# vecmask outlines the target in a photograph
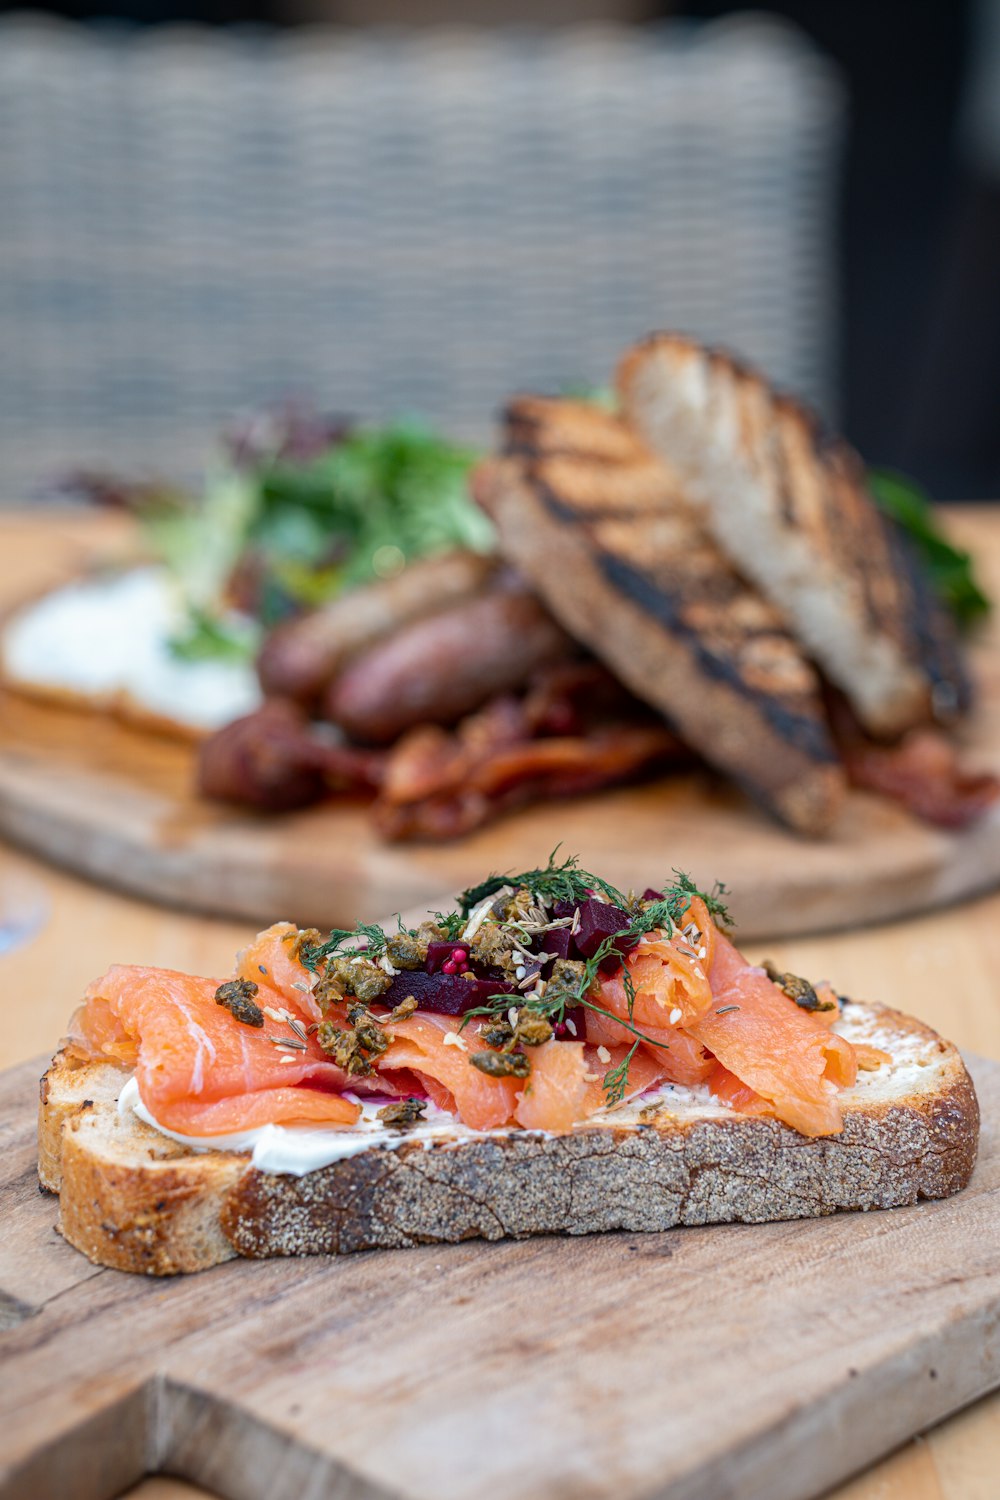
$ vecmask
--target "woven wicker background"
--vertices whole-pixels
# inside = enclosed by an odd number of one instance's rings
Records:
[[[74,463],[191,474],[223,420],[248,404],[296,392],[366,419],[417,410],[459,436],[487,438],[498,403],[513,390],[607,381],[620,348],[654,326],[675,326],[732,344],[829,411],[832,385],[832,208],[844,103],[831,69],[796,33],[761,18],[643,32],[591,29],[545,34],[237,33],[95,31],[21,15],[0,23],[0,495],[18,500],[43,476]]]

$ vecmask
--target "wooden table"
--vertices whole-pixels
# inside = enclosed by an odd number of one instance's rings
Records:
[[[51,1051],[86,982],[113,962],[145,962],[206,973],[226,971],[247,933],[240,924],[165,911],[84,883],[0,845],[0,978],[7,1001],[6,1023],[0,1035],[0,1067]],[[767,952],[792,971],[829,976],[847,993],[889,1001],[921,1015],[964,1047],[1000,1059],[1000,897],[1000,893],[956,910],[854,933],[769,944]],[[999,1392],[939,1426],[836,1492],[837,1500],[990,1500],[1000,1491],[1000,1396]],[[174,1479],[151,1478],[131,1492],[130,1500],[189,1500],[205,1493]],[[12,912],[32,934],[10,944],[4,940],[3,920]],[[0,558],[0,597],[12,585]],[[995,511],[983,520],[994,530],[1000,518]],[[763,957],[762,948],[749,946],[751,957]]]

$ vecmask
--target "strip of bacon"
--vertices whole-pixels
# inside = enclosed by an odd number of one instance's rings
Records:
[[[842,752],[850,781],[854,786],[877,792],[898,802],[924,821],[946,828],[961,828],[970,824],[1000,797],[1000,780],[992,773],[971,771],[961,762],[958,748],[942,731],[928,728],[911,731],[898,745],[885,746],[859,739],[843,743]]]
[[[312,804],[333,791],[370,795],[381,779],[385,753],[329,742],[312,726],[303,710],[288,700],[272,699],[254,712],[237,719],[203,741],[199,748],[197,771],[198,792],[209,798],[272,811],[287,811]]]
[[[604,728],[575,736],[487,742],[477,726],[461,726],[456,735],[428,726],[406,736],[393,752],[382,791],[373,808],[376,826],[386,839],[449,839],[471,831],[499,813],[538,800],[583,794],[620,783],[677,761],[683,754],[674,735],[664,726]]]

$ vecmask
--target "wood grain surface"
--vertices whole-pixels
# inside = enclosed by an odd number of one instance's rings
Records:
[[[244,923],[187,915],[92,885],[28,855],[0,846],[0,978],[4,1000],[4,1025],[0,1029],[0,1067],[50,1051],[88,980],[115,961],[160,963],[205,973],[223,971],[247,935]],[[767,953],[792,971],[831,976],[845,991],[899,1004],[928,1020],[965,1047],[1000,1059],[1000,894],[878,927],[748,947],[755,959]],[[1000,1468],[1000,1395],[995,1393],[935,1427],[836,1490],[834,1500],[994,1500]],[[14,580],[28,590],[52,567],[48,534],[36,527],[16,545],[9,531],[0,550],[0,592]],[[221,1491],[209,1478],[198,1485],[164,1475],[138,1483],[129,1500],[194,1500]],[[62,522],[65,551],[74,569],[85,563],[102,529],[104,545],[115,545],[116,525],[89,517],[76,532],[72,521]],[[975,532],[1000,535],[1000,509],[978,519]],[[112,1479],[120,1490],[133,1484],[145,1463]],[[740,1380],[741,1347],[728,1351],[735,1384]],[[312,1375],[306,1346],[302,1379]],[[0,1304],[1,1323],[15,1310]],[[34,1091],[29,1069],[24,1098]],[[839,1306],[826,1316],[846,1316]]]
[[[456,843],[388,845],[376,838],[363,805],[332,802],[302,813],[271,818],[205,803],[191,793],[191,748],[102,716],[42,705],[8,693],[0,695],[0,832],[22,845],[97,880],[170,904],[258,921],[292,915],[303,924],[344,925],[401,910],[472,883],[487,871],[533,867],[559,842],[619,886],[659,884],[672,866],[688,870],[702,883],[722,878],[732,889],[742,932],[755,936],[780,936],[878,921],[942,904],[1000,884],[1000,806],[963,834],[931,829],[881,798],[854,792],[833,835],[813,842],[787,833],[707,771],[522,810]],[[114,516],[64,516],[58,531],[50,518],[0,515],[0,606],[78,573],[111,550],[119,557],[129,549],[128,531]],[[981,704],[963,733],[975,765],[1000,771],[1000,658],[993,635],[976,652]],[[1000,593],[1000,513],[991,509],[963,513],[952,526],[970,539],[995,592]]]
[[[1000,1382],[1000,1064],[972,1063],[986,1124],[971,1186],[952,1199],[881,1213],[777,1224],[451,1246],[330,1258],[233,1263],[167,1283],[95,1268],[53,1234],[53,1204],[34,1184],[33,1063],[0,1077],[1,1175],[7,1205],[0,1269],[5,1319],[0,1492],[14,1500],[70,1493],[78,1500],[104,1500],[151,1468],[165,1468],[237,1500],[306,1493],[406,1500],[634,1500],[654,1494],[665,1500],[805,1500]]]

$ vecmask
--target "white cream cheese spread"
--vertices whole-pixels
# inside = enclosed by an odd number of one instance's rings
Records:
[[[227,1135],[189,1136],[162,1126],[141,1101],[137,1080],[132,1076],[123,1087],[118,1102],[119,1115],[131,1113],[162,1134],[196,1152],[218,1151],[250,1152],[253,1167],[263,1172],[301,1176],[369,1149],[397,1149],[404,1144],[418,1144],[427,1149],[437,1145],[522,1135],[546,1137],[552,1132],[519,1130],[509,1127],[484,1132],[473,1130],[428,1100],[424,1118],[403,1132],[377,1119],[379,1106],[351,1093],[344,1096],[359,1104],[362,1114],[355,1125],[344,1127],[269,1125]],[[633,1128],[646,1121],[654,1110],[663,1118],[722,1118],[733,1113],[731,1107],[713,1096],[706,1084],[684,1086],[664,1082],[634,1099],[599,1112],[573,1126],[574,1133],[599,1128]],[[868,1013],[852,1014],[849,1006],[834,1029],[847,1038],[876,1045],[889,1042]],[[845,1106],[865,1093],[878,1093],[882,1077],[891,1078],[893,1071],[883,1066],[872,1072],[859,1074],[856,1085],[839,1093]],[[898,1038],[892,1037],[894,1051],[898,1052]],[[919,1051],[919,1041],[914,1041],[914,1052]],[[906,1065],[909,1057],[896,1059]]]
[[[351,1094],[344,1095],[358,1103],[362,1114],[355,1125],[343,1127],[267,1125],[237,1133],[208,1136],[190,1136],[161,1125],[141,1101],[137,1081],[132,1076],[123,1087],[118,1102],[119,1115],[132,1114],[162,1134],[196,1152],[216,1151],[251,1152],[252,1165],[260,1171],[301,1176],[369,1149],[397,1149],[404,1144],[418,1144],[427,1150],[437,1143],[446,1144],[519,1135],[544,1137],[552,1133],[505,1127],[490,1131],[476,1131],[428,1101],[424,1118],[403,1132],[377,1119],[379,1106]],[[603,1126],[632,1127],[639,1123],[640,1110],[656,1106],[672,1114],[696,1113],[702,1116],[726,1115],[730,1108],[714,1099],[704,1085],[691,1088],[664,1084],[628,1103],[598,1113],[575,1125],[575,1131]]]
[[[480,1139],[487,1133],[474,1131],[428,1101],[424,1119],[404,1132],[391,1128],[377,1118],[378,1106],[351,1094],[344,1095],[361,1106],[361,1116],[355,1125],[340,1128],[308,1125],[266,1125],[238,1133],[208,1136],[190,1136],[162,1126],[141,1101],[137,1081],[133,1076],[125,1083],[118,1100],[119,1115],[131,1113],[162,1134],[197,1152],[215,1151],[250,1152],[254,1168],[266,1172],[300,1176],[372,1148],[395,1149],[406,1142],[417,1142],[428,1148],[437,1140]]]
[[[170,640],[183,633],[186,615],[179,593],[165,569],[146,567],[77,582],[48,594],[14,614],[2,632],[3,672],[16,683],[109,701],[124,697],[143,710],[199,730],[213,730],[258,707],[262,697],[251,662],[179,659],[170,649]]]

